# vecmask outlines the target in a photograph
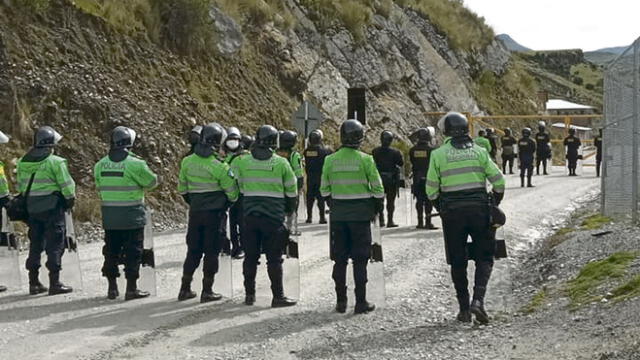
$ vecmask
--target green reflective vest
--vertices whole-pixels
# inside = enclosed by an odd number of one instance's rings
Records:
[[[382,182],[373,157],[356,149],[342,147],[336,152],[326,157],[322,171],[320,192],[323,197],[331,197],[331,221],[370,221],[375,215],[375,207],[372,198],[384,198],[384,190]]]
[[[4,163],[0,161],[0,198],[4,198],[8,196],[9,195],[9,191],[8,182],[6,177]]]
[[[251,214],[268,217],[279,222],[284,222],[286,198],[297,198],[297,181],[289,162],[284,158],[275,154],[267,160],[257,160],[251,154],[247,154],[234,161],[233,169],[236,174],[243,198],[243,209],[245,216]]]
[[[487,179],[493,186],[493,190],[497,192],[504,192],[505,186],[505,179],[495,163],[490,159],[489,154],[485,149],[477,145],[467,149],[456,149],[451,144],[451,138],[446,138],[442,146],[432,152],[426,186],[426,191],[430,200],[434,200],[444,193],[453,193],[461,191],[475,190],[486,191],[486,185]]]
[[[144,201],[144,191],[154,189],[158,183],[157,175],[153,173],[144,160],[131,153],[125,159],[119,162],[113,162],[108,155],[95,164],[94,171],[95,183],[101,199],[103,226],[105,230],[125,230],[142,228],[146,223]]]
[[[226,208],[227,201],[235,202],[238,198],[239,192],[233,173],[228,164],[218,160],[215,155],[206,158],[193,154],[186,157],[182,160],[179,175],[178,191],[182,195],[188,195],[189,199],[190,211],[220,210]]]
[[[54,155],[50,155],[38,162],[25,162],[22,157],[18,162],[17,167],[17,180],[20,193],[25,193],[32,174],[36,173],[27,202],[28,210],[30,214],[35,214],[55,209],[60,203],[60,196],[69,199],[75,198],[75,183],[70,174],[68,169],[67,162],[64,158]]]
[[[484,137],[480,136],[474,139],[474,143],[482,147],[489,153],[491,153],[492,149],[492,146],[489,140],[490,139],[488,139]]]

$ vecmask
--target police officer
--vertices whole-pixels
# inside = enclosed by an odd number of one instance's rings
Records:
[[[393,133],[389,131],[383,131],[380,136],[381,146],[374,149],[372,153],[373,157],[382,180],[386,197],[387,219],[387,228],[399,227],[393,220],[395,208],[395,200],[398,194],[398,189],[401,185],[400,180],[401,174],[404,164],[402,153],[398,150],[390,147],[395,137]],[[380,226],[384,226],[384,216],[382,208],[379,214]]]
[[[541,121],[538,127],[538,132],[535,137],[536,145],[536,174],[540,176],[540,165],[543,164],[543,175],[548,175],[547,168],[547,162],[551,157],[550,137],[546,129],[545,123]]]
[[[494,162],[496,162],[497,149],[498,149],[497,145],[497,141],[498,137],[495,132],[496,131],[492,128],[488,128],[487,130],[486,128],[486,138],[489,140],[491,147],[490,155]]]
[[[279,132],[279,146],[277,150],[278,155],[288,160],[294,172],[297,182],[297,189],[301,190],[303,186],[304,182],[302,164],[302,157],[300,153],[294,149],[297,143],[297,133],[289,130]],[[295,216],[288,216],[286,219],[287,228],[291,231],[293,230],[293,223]],[[297,212],[297,208],[294,212]]]
[[[521,187],[525,187],[525,174],[527,179],[527,187],[533,187],[532,182],[533,169],[534,155],[536,152],[536,144],[531,138],[531,128],[524,128],[522,131],[522,138],[518,142],[518,153],[520,168]]]
[[[600,177],[601,166],[602,160],[602,141],[603,141],[602,137],[603,129],[599,129],[599,134],[594,140],[594,144],[597,150],[596,157],[596,169],[597,177]]]
[[[194,153],[195,146],[197,145],[199,140],[202,129],[202,126],[198,125],[197,125],[189,132],[188,136],[188,140],[190,145],[190,149],[189,150],[185,156],[188,156]]]
[[[8,183],[5,173],[4,163],[0,160],[0,209],[5,207],[9,201],[10,197]],[[9,142],[9,137],[0,131],[0,144],[5,144]],[[9,240],[8,234],[4,233],[0,233],[0,242],[8,244]],[[0,284],[0,292],[3,292],[7,290],[7,288]],[[3,222],[2,216],[0,211],[0,224],[4,223]]]
[[[478,136],[474,139],[474,143],[485,149],[490,155],[493,150],[490,141],[486,138],[486,134],[484,130],[480,130],[479,132],[478,130]]]
[[[33,295],[48,291],[49,295],[68,293],[72,292],[72,288],[64,285],[59,280],[61,268],[61,260],[64,253],[66,232],[65,223],[65,211],[72,209],[75,201],[75,183],[69,173],[66,160],[53,154],[53,149],[63,137],[50,126],[44,126],[35,131],[33,147],[17,163],[17,177],[20,192],[24,194],[30,182],[32,184],[27,201],[29,217],[28,223],[30,244],[29,253],[26,263],[26,267],[29,272],[29,293]],[[49,271],[49,290],[39,282],[40,257],[44,249],[47,255],[46,267]]]
[[[116,299],[119,295],[117,279],[120,275],[118,267],[120,260],[124,254],[125,268],[125,276],[127,280],[125,300],[130,300],[147,297],[151,294],[137,289],[137,281],[139,277],[139,270],[142,260],[144,237],[144,228],[146,224],[146,212],[144,204],[144,191],[153,189],[157,186],[158,178],[150,169],[145,161],[134,154],[130,151],[134,144],[136,137],[135,130],[122,126],[118,126],[112,131],[109,154],[94,165],[94,174],[96,186],[101,198],[102,222],[105,233],[105,244],[103,248],[104,262],[102,269],[102,275],[108,279],[108,288],[107,295],[108,299]]]
[[[242,134],[241,139],[241,141],[243,149],[248,150],[250,150],[252,145],[254,141],[254,138],[251,136],[246,134]]]
[[[282,256],[289,236],[289,230],[284,226],[285,216],[291,216],[297,208],[298,196],[296,177],[288,160],[273,153],[277,145],[278,132],[273,126],[263,125],[258,129],[256,138],[249,155],[242,156],[235,167],[243,198],[243,205],[245,224],[243,239],[245,254],[243,269],[245,292],[245,304],[252,306],[255,302],[255,281],[261,250],[266,254],[268,275],[271,281],[271,288],[273,296],[272,307],[282,307],[295,305],[297,301],[287,298],[284,293],[283,282]]]
[[[309,136],[309,146],[304,150],[305,170],[307,177],[306,205],[307,211],[307,215],[306,224],[312,223],[313,205],[316,200],[319,212],[320,220],[320,224],[326,224],[325,211],[325,203],[320,191],[322,170],[326,157],[332,153],[332,150],[322,144],[323,134],[321,130],[313,130]]]
[[[564,140],[564,145],[566,148],[566,158],[568,161],[569,176],[578,176],[576,173],[577,164],[579,157],[579,148],[581,147],[581,143],[580,139],[576,135],[576,131],[573,127],[569,129],[569,134]]]
[[[509,173],[514,175],[513,168],[515,156],[515,147],[517,140],[512,136],[512,132],[510,128],[507,128],[503,130],[505,135],[501,139],[502,155],[501,153],[502,160],[503,174],[507,174],[507,163],[509,166]]]
[[[230,207],[228,215],[230,230],[230,242],[233,249],[229,249],[229,241],[225,241],[223,249],[228,252],[236,259],[242,259],[244,256],[241,243],[241,235],[243,227],[242,214],[242,202],[240,198]],[[227,128],[227,137],[224,142],[223,147],[225,155],[225,162],[233,169],[235,161],[242,155],[248,154],[248,152],[244,147],[242,141],[242,136],[238,128],[233,127]],[[224,228],[223,236],[226,240],[226,228]],[[223,223],[226,227],[226,222]]]
[[[225,131],[218,123],[212,123],[203,127],[200,140],[195,149],[195,153],[183,159],[181,164],[178,189],[183,198],[189,205],[189,222],[186,240],[187,244],[187,252],[183,267],[182,282],[178,297],[179,301],[189,300],[197,295],[191,289],[192,278],[204,254],[203,265],[203,285],[200,299],[201,303],[220,300],[223,296],[213,292],[214,278],[219,266],[218,259],[222,245],[222,235],[220,229],[223,217],[230,203],[235,202],[238,198],[239,190],[232,171],[229,166],[218,158],[217,151],[224,141]]]
[[[332,259],[334,263],[332,276],[334,281],[337,299],[336,311],[342,313],[346,312],[347,300],[346,271],[348,260],[352,258],[356,302],[354,312],[358,314],[375,310],[375,305],[366,301],[367,267],[372,245],[371,222],[377,213],[383,210],[384,188],[373,157],[358,150],[364,139],[364,128],[358,120],[347,120],[340,126],[341,148],[327,157],[323,166],[321,192],[330,205],[331,211],[330,241]]]
[[[449,113],[442,118],[439,125],[446,136],[444,144],[433,152],[428,173],[426,189],[429,198],[441,212],[445,241],[445,248],[451,268],[451,273],[460,309],[457,319],[463,322],[471,322],[471,314],[475,315],[477,321],[484,324],[488,323],[489,319],[483,305],[487,286],[492,270],[495,251],[495,239],[491,234],[491,229],[488,197],[486,187],[487,179],[493,186],[493,195],[498,205],[504,196],[505,180],[496,165],[489,157],[488,153],[479,146],[474,144],[469,135],[469,124],[465,116],[459,113]],[[476,264],[473,300],[470,305],[467,275],[467,237],[472,236],[475,250],[471,257]]]
[[[431,134],[427,128],[420,128],[413,133],[410,138],[414,141],[415,145],[409,150],[409,156],[412,166],[413,181],[412,184],[412,193],[416,199],[416,207],[418,219],[417,229],[437,229],[432,223],[431,217],[432,207],[431,202],[429,201],[425,191],[426,179],[430,160],[430,156],[433,149],[430,144],[431,140]]]

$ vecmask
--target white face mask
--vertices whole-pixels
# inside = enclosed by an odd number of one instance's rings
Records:
[[[239,140],[231,140],[227,141],[226,145],[229,149],[234,151],[238,149],[240,144]]]

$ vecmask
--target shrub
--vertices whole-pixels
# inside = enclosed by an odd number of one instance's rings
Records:
[[[153,0],[154,6],[159,13],[162,24],[160,31],[161,37],[165,45],[184,55],[209,54],[214,47],[215,36],[210,26],[209,9],[211,4],[211,0],[174,0],[170,1],[162,0]]]
[[[50,4],[50,0],[15,0],[17,5],[33,11],[36,12],[41,12],[45,11],[49,8]]]

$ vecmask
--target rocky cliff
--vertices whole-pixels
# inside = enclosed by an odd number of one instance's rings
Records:
[[[51,124],[65,136],[59,151],[71,160],[72,174],[81,187],[80,213],[88,220],[97,218],[99,213],[92,182],[92,166],[106,151],[109,130],[122,123],[139,131],[141,137],[135,151],[147,159],[163,178],[163,186],[150,200],[153,206],[171,210],[179,200],[174,191],[179,160],[187,148],[184,135],[194,124],[215,121],[251,132],[262,122],[290,128],[290,115],[303,95],[319,106],[327,116],[326,129],[335,129],[346,116],[346,90],[355,86],[367,88],[369,124],[374,133],[383,128],[394,130],[405,138],[412,129],[434,120],[424,116],[423,112],[455,110],[475,113],[508,109],[531,109],[535,92],[531,84],[516,84],[522,77],[511,64],[509,52],[497,41],[466,48],[452,46],[449,35],[429,20],[429,14],[401,1],[383,1],[387,6],[384,12],[376,11],[378,1],[361,1],[372,5],[360,37],[342,23],[332,23],[328,26],[318,20],[310,0],[290,0],[277,2],[285,11],[290,25],[283,26],[269,18],[257,21],[254,13],[244,6],[236,15],[229,11],[229,2],[198,1],[201,11],[188,18],[178,5],[195,0],[135,0],[128,8],[117,7],[114,0],[4,0],[0,8],[0,128],[13,136],[8,158],[19,156],[29,144],[32,131],[38,125]],[[205,17],[197,29],[209,35],[199,43],[185,24],[204,13]],[[189,52],[189,48],[204,45],[206,52]],[[491,108],[496,99],[503,99],[499,109]],[[488,76],[492,82],[483,84]]]

